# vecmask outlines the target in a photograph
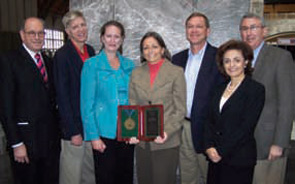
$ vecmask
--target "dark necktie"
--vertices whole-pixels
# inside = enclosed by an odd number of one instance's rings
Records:
[[[44,82],[47,82],[48,80],[48,78],[45,67],[42,60],[41,55],[38,53],[36,53],[35,57],[37,60],[37,66],[43,78]]]

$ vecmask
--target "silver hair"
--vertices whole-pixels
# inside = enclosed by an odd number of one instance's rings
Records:
[[[68,12],[63,16],[62,21],[62,22],[65,28],[68,28],[69,25],[71,21],[72,21],[78,17],[80,17],[84,19],[85,21],[85,18],[82,12],[77,10],[73,10]]]
[[[257,19],[261,22],[261,26],[264,27],[266,27],[266,25],[263,17],[260,16],[256,14],[252,13],[247,13],[244,15],[243,16],[240,22],[240,28],[241,26],[241,25],[244,19],[251,18]]]

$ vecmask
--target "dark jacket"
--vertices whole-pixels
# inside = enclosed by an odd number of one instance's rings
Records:
[[[223,78],[219,72],[217,66],[215,58],[217,50],[216,48],[212,46],[208,42],[204,55],[198,76],[195,88],[192,107],[191,112],[191,125],[192,137],[194,145],[195,150],[199,153],[204,151],[203,142],[203,138],[204,122],[206,121],[208,113],[208,107],[215,88],[223,81]],[[188,57],[188,49],[174,55],[172,59],[172,63],[176,65],[180,66],[185,69],[187,63]]]
[[[222,158],[221,162],[231,165],[254,165],[256,162],[256,143],[254,137],[255,128],[264,105],[265,95],[265,90],[263,85],[253,80],[249,77],[245,77],[245,78],[237,89],[224,104],[221,113],[219,109],[220,100],[227,85],[226,82],[217,89],[210,106],[209,118],[206,124],[204,139],[205,148],[215,147],[217,151]]]
[[[66,44],[57,51],[54,57],[54,82],[56,90],[57,96],[57,100],[60,117],[60,123],[63,139],[70,140],[72,136],[80,134],[83,136],[83,131],[81,115],[80,110],[80,76],[83,65],[83,62],[78,53],[75,47],[69,39]],[[89,57],[96,55],[94,49],[90,46],[86,44]]]
[[[59,146],[59,131],[56,116],[57,114],[55,100],[55,91],[53,87],[52,68],[52,63],[46,55],[42,55],[48,75],[48,84],[45,83],[36,64],[24,47],[22,46],[17,50],[9,53],[1,57],[0,67],[1,71],[1,89],[1,98],[2,120],[3,126],[7,139],[9,149],[13,145],[23,142],[27,149],[30,158],[32,157],[45,156],[49,154],[51,150],[57,150]]]

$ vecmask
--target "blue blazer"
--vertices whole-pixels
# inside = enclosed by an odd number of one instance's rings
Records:
[[[194,146],[196,152],[200,153],[204,151],[203,144],[203,137],[204,125],[203,125],[207,118],[208,110],[208,106],[214,91],[214,88],[223,81],[223,77],[218,71],[216,62],[215,58],[217,50],[216,48],[212,46],[208,42],[204,55],[198,76],[195,88],[192,108],[191,111],[191,124],[192,138]],[[172,62],[176,65],[180,66],[185,69],[187,63],[189,50],[187,49],[176,54],[172,58]]]
[[[119,58],[120,64],[120,68],[122,72],[119,80],[122,80],[122,86],[117,86],[117,79],[116,70],[112,69],[108,61],[106,53],[102,50],[98,55],[87,60],[84,65],[82,70],[81,79],[81,113],[83,122],[84,132],[84,139],[87,141],[100,139],[98,138],[103,137],[111,139],[115,139],[116,135],[117,127],[117,108],[119,104],[119,100],[126,102],[121,104],[128,105],[128,92],[129,78],[134,67],[134,63],[129,59],[124,57],[118,53],[117,54]],[[127,90],[123,92],[126,96],[118,94],[118,89],[123,90]]]
[[[75,48],[72,42],[69,39],[66,44],[62,48],[58,49],[54,57],[54,81],[56,90],[58,107],[60,116],[60,124],[62,132],[63,139],[70,140],[73,135],[83,134],[82,122],[81,118],[80,109],[80,74],[83,66],[83,62]],[[90,46],[86,44],[89,57],[96,55],[94,49]]]
[[[205,134],[204,136],[205,148],[215,147],[222,159],[220,163],[238,166],[248,166],[256,164],[256,157],[257,153],[256,148],[256,144],[254,136],[254,131],[264,105],[265,95],[265,90],[263,85],[246,76],[240,85],[225,103],[221,111],[219,109],[220,100],[227,85],[226,82],[217,89],[210,106],[209,117],[205,125]]]

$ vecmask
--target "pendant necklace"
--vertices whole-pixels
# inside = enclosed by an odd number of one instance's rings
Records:
[[[242,81],[238,82],[239,83],[235,86],[231,88],[230,86],[231,82],[229,82],[226,88],[227,91],[231,93],[235,91],[240,84],[241,82]]]

